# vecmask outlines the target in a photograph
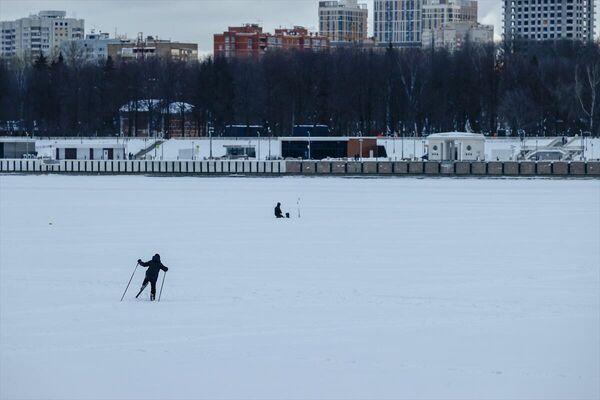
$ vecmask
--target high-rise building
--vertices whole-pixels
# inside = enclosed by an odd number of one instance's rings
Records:
[[[333,1],[319,1],[319,26],[320,34],[329,38],[332,44],[341,43],[354,43],[363,42],[367,39],[368,33],[367,31],[368,11],[366,4],[359,4],[357,0],[337,0]]]
[[[437,29],[449,23],[460,22],[468,22],[477,23],[478,6],[477,1],[469,0],[424,0],[422,7],[422,19],[423,23],[422,28],[424,31],[428,29]]]
[[[42,53],[45,57],[55,57],[59,54],[62,43],[69,40],[80,39],[84,37],[84,19],[66,18],[66,11],[42,11],[38,14],[12,21],[0,21],[0,57],[38,58]]]
[[[319,34],[309,33],[307,29],[303,27],[297,26],[292,29],[276,29],[274,34],[263,32],[263,28],[256,24],[247,24],[240,27],[229,27],[228,31],[221,34],[214,34],[214,57],[258,57],[263,55],[267,51],[282,49],[310,50],[315,51],[324,50],[330,47],[330,42],[327,37]]]
[[[564,39],[573,40],[592,41],[594,37],[594,0],[504,0],[504,39],[510,42],[524,40],[530,41],[534,40],[538,41]]]
[[[421,47],[422,18],[422,0],[374,0],[374,35],[379,45],[384,46],[391,45],[397,47]]]

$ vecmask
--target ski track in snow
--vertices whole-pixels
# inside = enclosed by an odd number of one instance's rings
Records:
[[[365,399],[600,399],[600,180],[497,179],[420,179],[262,178],[159,178],[136,176],[48,176],[0,175],[0,399]],[[149,303],[149,288],[136,300],[144,269],[139,266],[123,303],[119,301],[138,258],[148,260],[157,251],[169,269],[160,303]],[[277,201],[295,218],[299,196],[302,219],[274,220],[272,211]]]

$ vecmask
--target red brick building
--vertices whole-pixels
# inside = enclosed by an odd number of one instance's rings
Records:
[[[308,30],[302,27],[295,27],[292,29],[276,29],[274,34],[263,32],[263,28],[256,24],[249,24],[239,27],[229,27],[227,32],[214,35],[214,57],[259,57],[268,51],[278,49],[290,49],[318,51],[330,48],[330,43],[328,38],[317,34],[309,33]]]

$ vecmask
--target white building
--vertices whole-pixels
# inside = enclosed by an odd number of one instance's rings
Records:
[[[423,0],[374,0],[374,36],[380,46],[386,46],[391,45],[397,47],[421,47],[422,19],[422,4]]]
[[[42,11],[38,14],[12,21],[0,21],[0,57],[38,58],[42,53],[45,57],[56,57],[59,53],[61,44],[67,40],[84,39],[84,19],[66,18],[66,11]]]
[[[433,29],[427,29],[423,31],[422,42],[424,48],[447,49],[451,52],[458,50],[464,46],[467,42],[478,45],[483,45],[493,43],[493,38],[494,28],[490,25],[484,25],[468,22],[455,22]]]
[[[594,41],[594,4],[596,0],[504,0],[504,39],[509,41],[528,40],[534,40],[538,41],[564,39]]]
[[[110,38],[109,33],[97,33],[93,32],[85,36],[85,39],[65,41],[61,44],[60,51],[66,59],[76,58],[86,62],[97,62],[106,60],[108,57],[108,45],[121,43],[123,39],[118,39]]]
[[[362,42],[367,39],[368,10],[366,4],[359,4],[357,0],[336,0],[332,1],[319,1],[319,26],[320,34],[328,37],[333,46],[338,43],[353,43]]]
[[[56,160],[125,160],[125,144],[92,143],[82,144],[70,144],[57,144],[55,147],[55,152],[54,156]]]
[[[440,28],[449,23],[458,22],[468,22],[477,23],[478,6],[477,1],[467,0],[424,0],[422,8],[422,28],[423,30]]]
[[[457,132],[431,134],[427,137],[428,159],[432,161],[472,161],[485,159],[485,139],[484,135],[480,134]]]

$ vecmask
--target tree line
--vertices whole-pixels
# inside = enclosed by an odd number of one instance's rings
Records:
[[[0,59],[0,126],[18,126],[18,131],[45,136],[111,136],[119,134],[119,109],[132,100],[157,99],[165,103],[184,102],[194,105],[193,117],[204,136],[211,127],[217,136],[228,125],[264,125],[273,136],[289,136],[294,125],[329,125],[332,134],[341,136],[376,135],[421,136],[437,132],[460,131],[531,136],[548,136],[581,134],[599,136],[600,119],[600,43],[562,42],[530,43],[523,49],[506,48],[501,45],[475,46],[467,44],[458,51],[414,49],[372,49],[342,48],[324,52],[270,51],[259,59],[237,58],[208,58],[191,64],[152,59],[118,63],[110,59],[97,64],[66,59],[61,56],[52,61],[40,56],[34,63],[4,59]]]

